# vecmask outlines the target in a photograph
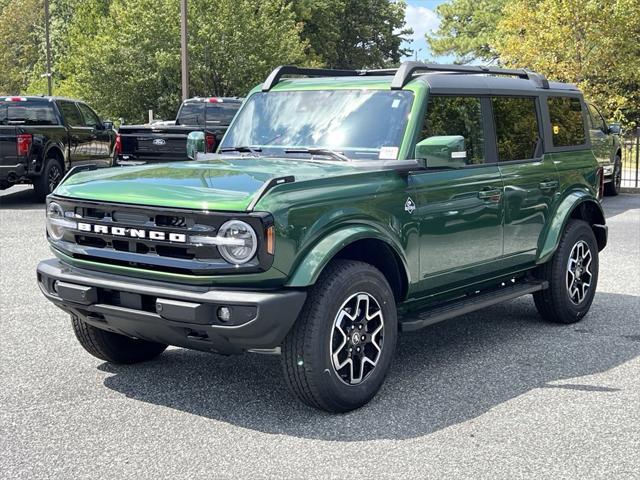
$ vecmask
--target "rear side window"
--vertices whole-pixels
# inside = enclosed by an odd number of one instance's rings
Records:
[[[178,116],[176,120],[176,124],[181,125],[194,125],[203,126],[205,125],[204,112],[204,103],[184,103],[178,112]]]
[[[447,136],[453,137],[458,136],[463,137],[466,154],[466,164],[481,164],[485,162],[484,153],[485,142],[484,135],[482,117],[481,101],[479,97],[430,96],[428,101],[425,125],[421,133],[421,139],[432,137]]]
[[[5,125],[58,125],[58,120],[51,104],[47,102],[30,102],[4,102],[0,103],[0,124]]]
[[[577,146],[583,145],[586,140],[582,112],[582,106],[580,100],[574,97],[550,96],[547,101],[552,132],[553,145],[556,147]]]
[[[59,106],[67,125],[76,127],[80,126],[84,126],[84,122],[78,109],[74,103],[68,102],[60,102]]]
[[[508,161],[523,160],[535,158],[540,141],[540,135],[536,109],[536,103],[534,98],[513,97],[492,97],[492,104],[495,123],[498,156],[500,161]]]

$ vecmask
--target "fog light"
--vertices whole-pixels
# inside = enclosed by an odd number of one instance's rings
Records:
[[[222,322],[228,322],[231,318],[231,309],[228,307],[224,307],[224,306],[218,308],[217,313],[218,319]]]

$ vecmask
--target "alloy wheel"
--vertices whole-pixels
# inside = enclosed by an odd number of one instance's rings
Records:
[[[583,302],[587,295],[591,286],[593,275],[590,269],[592,264],[593,256],[588,244],[583,240],[579,240],[573,247],[570,253],[567,265],[566,281],[567,291],[570,299],[573,304],[578,305]]]
[[[369,293],[360,292],[352,295],[343,303],[335,318],[330,341],[331,357],[334,370],[340,380],[349,385],[357,385],[366,379],[376,367],[382,353],[384,328],[384,317],[378,301]]]

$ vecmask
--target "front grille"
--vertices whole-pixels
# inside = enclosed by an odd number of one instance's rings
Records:
[[[274,258],[265,251],[264,230],[272,224],[271,216],[260,212],[234,213],[207,211],[196,211],[155,207],[126,206],[118,204],[99,204],[95,202],[77,201],[55,198],[67,214],[78,222],[104,227],[106,232],[112,232],[113,227],[124,229],[125,235],[74,230],[67,230],[60,241],[52,241],[54,247],[75,258],[108,264],[175,273],[182,273],[206,275],[231,273],[246,273],[264,271],[270,267]],[[190,235],[215,235],[222,224],[230,219],[240,219],[250,224],[256,232],[258,239],[258,252],[253,259],[240,267],[230,264],[224,260],[215,246],[189,243]],[[148,238],[146,233],[151,231],[163,234],[164,240]],[[132,238],[131,231],[144,232],[146,238]],[[170,238],[181,238],[187,241],[171,241]]]

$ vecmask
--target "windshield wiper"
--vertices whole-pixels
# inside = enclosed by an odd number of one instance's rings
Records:
[[[219,150],[220,153],[229,152],[250,153],[255,156],[260,156],[259,153],[262,152],[262,147],[244,145],[242,146],[226,147]]]
[[[307,153],[311,155],[321,155],[328,156],[336,160],[340,161],[351,162],[351,159],[340,153],[330,149],[324,148],[312,148],[300,147],[302,148],[288,149],[283,150],[286,153]]]

